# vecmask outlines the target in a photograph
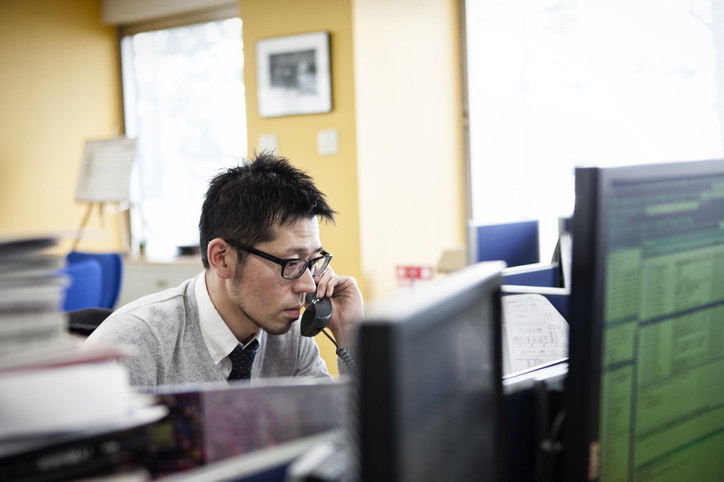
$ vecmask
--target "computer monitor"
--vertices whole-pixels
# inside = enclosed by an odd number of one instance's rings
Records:
[[[356,480],[382,482],[462,480],[503,480],[504,464],[501,322],[501,261],[472,265],[427,285],[371,307],[359,328],[357,348],[353,354],[358,365],[353,382],[354,401],[352,441]]]
[[[468,258],[469,264],[485,261],[502,260],[506,262],[508,267],[526,265],[540,262],[539,222],[535,220],[497,224],[478,224],[472,221],[468,222]]]
[[[566,412],[563,467],[569,481],[724,481],[724,383],[720,380],[724,369],[724,161],[714,160],[611,168],[581,168],[576,170],[576,199],[573,223],[573,238],[569,369],[566,382],[564,404]]]

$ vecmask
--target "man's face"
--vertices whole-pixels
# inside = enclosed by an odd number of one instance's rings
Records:
[[[271,334],[282,334],[287,332],[299,317],[304,303],[304,295],[315,291],[315,281],[307,268],[300,278],[292,280],[282,278],[280,264],[249,253],[239,275],[235,276],[229,291],[229,298],[238,310],[244,324],[248,321]],[[319,224],[316,217],[299,220],[293,224],[275,227],[276,235],[273,240],[254,245],[254,248],[282,259],[300,258],[311,259],[320,255],[322,248],[319,233]]]

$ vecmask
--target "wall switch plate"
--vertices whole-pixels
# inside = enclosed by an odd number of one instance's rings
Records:
[[[258,152],[260,153],[266,151],[272,152],[274,154],[278,154],[278,139],[276,134],[260,134],[258,140]]]
[[[338,154],[339,145],[338,144],[338,131],[334,129],[327,129],[318,131],[318,153],[321,155],[334,155]]]

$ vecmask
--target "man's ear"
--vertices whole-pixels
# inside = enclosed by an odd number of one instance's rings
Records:
[[[233,277],[237,264],[237,255],[230,245],[220,238],[215,238],[208,243],[207,250],[207,257],[210,268],[216,273],[219,278],[228,279]]]

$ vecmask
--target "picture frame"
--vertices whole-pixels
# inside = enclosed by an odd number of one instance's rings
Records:
[[[259,116],[264,117],[272,117],[303,114],[312,114],[330,112],[332,108],[329,46],[329,33],[325,31],[307,33],[257,40],[256,47],[257,94]]]

